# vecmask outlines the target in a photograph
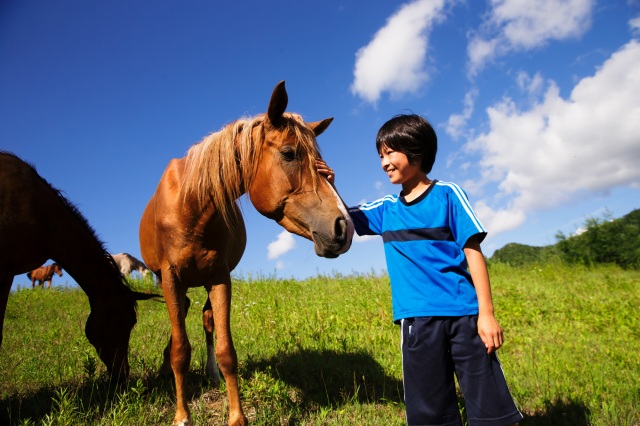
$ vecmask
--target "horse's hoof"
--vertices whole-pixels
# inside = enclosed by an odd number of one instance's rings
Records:
[[[244,414],[243,414],[233,417],[230,412],[229,422],[228,420],[228,426],[246,426],[248,425],[248,421]]]
[[[209,378],[210,383],[213,388],[218,388],[220,384],[220,376],[217,369],[211,369],[207,368],[207,375]]]
[[[179,421],[174,419],[172,426],[190,426],[191,424],[191,422],[189,418],[184,420]]]

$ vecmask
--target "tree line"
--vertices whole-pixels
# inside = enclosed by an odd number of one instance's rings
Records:
[[[548,246],[531,246],[515,243],[511,243],[496,251],[489,261],[506,263],[516,266],[537,263],[546,263],[552,261],[558,261],[574,264],[592,265],[599,264],[615,264],[626,269],[640,269],[640,209],[636,209],[621,218],[613,219],[608,211],[600,218],[591,218],[587,219],[582,229],[574,234],[568,236],[562,232],[556,233],[556,243]]]

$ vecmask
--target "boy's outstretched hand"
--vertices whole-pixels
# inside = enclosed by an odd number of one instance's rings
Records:
[[[326,164],[324,160],[320,159],[317,159],[316,162],[317,172],[326,177],[329,182],[333,185],[335,180],[335,174],[333,170]]]

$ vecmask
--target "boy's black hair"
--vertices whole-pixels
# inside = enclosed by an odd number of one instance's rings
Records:
[[[376,148],[380,154],[383,147],[404,153],[408,158],[411,164],[419,163],[421,170],[425,173],[430,173],[434,163],[437,151],[437,135],[428,120],[416,114],[401,114],[395,116],[386,122],[379,130],[376,139]]]

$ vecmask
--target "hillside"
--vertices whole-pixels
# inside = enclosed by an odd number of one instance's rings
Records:
[[[531,246],[515,243],[511,243],[496,251],[490,259],[490,261],[510,264],[515,266],[553,261],[559,261],[589,265],[607,263],[616,264],[624,268],[631,268],[636,269],[640,267],[640,209],[637,209],[618,219],[612,219],[606,216],[600,219],[588,219],[585,224],[586,231],[577,235],[567,236],[560,232],[556,235],[557,243],[549,246]]]

